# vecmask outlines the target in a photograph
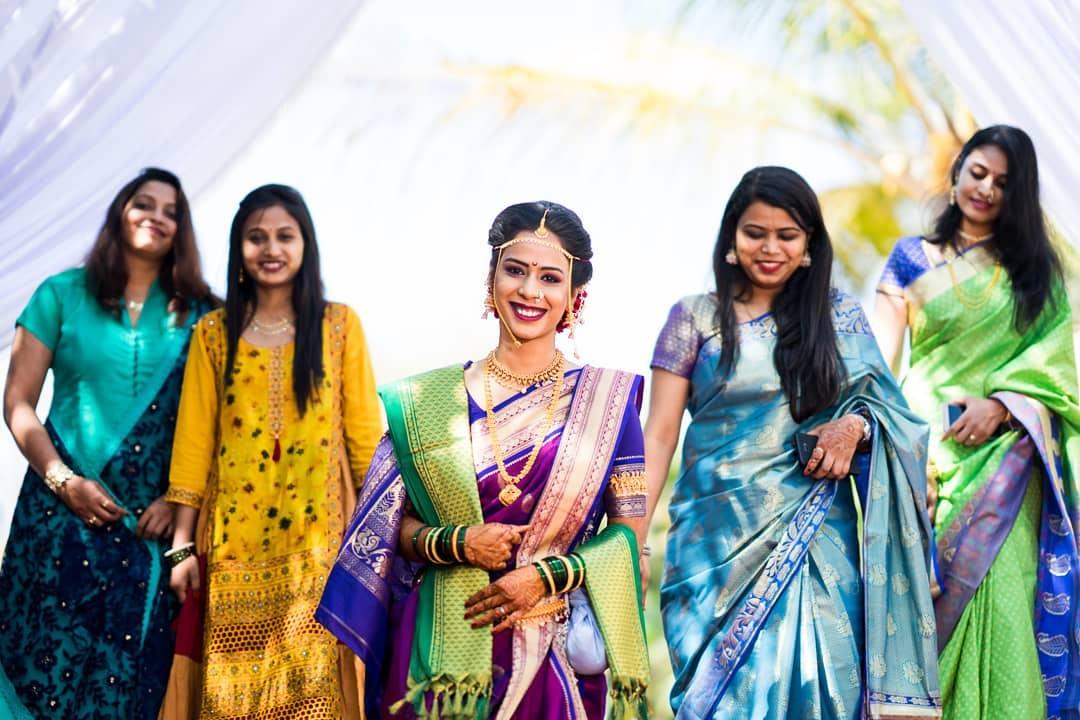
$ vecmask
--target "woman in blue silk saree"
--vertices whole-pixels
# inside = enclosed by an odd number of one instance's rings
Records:
[[[117,194],[86,267],[69,270],[45,279],[19,317],[5,396],[9,425],[30,465],[21,489],[0,574],[0,662],[16,696],[34,717],[70,720],[156,719],[172,657],[172,599],[162,556],[173,512],[163,500],[184,363],[193,324],[209,307],[210,293],[201,275],[189,212],[178,180],[171,173],[151,168],[144,171]],[[33,408],[48,368],[53,372],[53,401],[45,424],[38,420]],[[42,479],[67,478],[53,490]]]
[[[750,170],[735,190],[724,214],[714,260],[719,292],[685,298],[673,307],[655,349],[652,404],[646,429],[646,459],[651,512],[667,474],[684,408],[692,415],[683,443],[682,466],[670,505],[671,524],[661,596],[663,620],[675,677],[671,701],[678,718],[782,718],[935,717],[939,715],[934,617],[929,588],[929,528],[925,512],[925,425],[910,413],[879,352],[859,303],[829,286],[831,250],[816,198],[803,179],[786,168]],[[804,468],[792,442],[796,432],[813,432],[818,443]],[[797,387],[801,402],[791,402],[792,387]]]

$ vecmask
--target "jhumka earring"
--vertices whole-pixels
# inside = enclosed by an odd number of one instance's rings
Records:
[[[245,283],[246,276],[242,265],[239,270],[238,277],[238,283],[241,284]]]
[[[727,264],[732,265],[738,265],[738,260],[734,249],[730,249],[725,256],[725,260]]]
[[[809,252],[806,252],[800,261],[800,266],[806,268],[811,266],[812,262]]]
[[[951,188],[949,198],[949,206],[955,206],[957,202],[957,192],[956,187],[954,184]]]
[[[483,304],[484,310],[481,316],[481,319],[487,319],[493,315],[498,318],[498,314],[493,299],[493,291],[491,285],[486,285],[486,292]]]

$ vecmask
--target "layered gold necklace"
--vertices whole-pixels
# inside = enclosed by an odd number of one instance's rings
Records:
[[[953,290],[958,301],[969,310],[978,310],[990,299],[999,280],[1003,269],[1000,263],[995,264],[994,271],[988,284],[982,289],[971,294],[962,289],[962,285],[957,276],[954,266],[955,261],[961,258],[963,254],[953,251],[953,257],[947,260],[947,265]],[[994,233],[978,236],[973,236],[963,231],[957,231],[959,236],[969,243],[968,248],[992,238]]]
[[[492,351],[484,361],[484,395],[487,427],[499,475],[504,484],[498,495],[500,501],[505,507],[512,504],[523,494],[517,485],[531,470],[537,459],[544,440],[553,423],[555,410],[561,396],[564,383],[565,358],[560,351],[556,350],[555,358],[549,366],[534,375],[517,375],[498,363]],[[516,475],[511,475],[505,465],[500,441],[497,434],[491,387],[492,376],[501,384],[514,383],[511,387],[524,392],[534,385],[552,383],[552,394],[545,411],[545,416],[533,439],[532,449],[521,471]]]
[[[556,348],[552,361],[543,369],[536,373],[525,375],[515,373],[500,362],[497,358],[494,350],[489,353],[485,360],[485,373],[489,372],[500,385],[524,393],[532,386],[552,381],[562,374],[565,363],[565,356]]]

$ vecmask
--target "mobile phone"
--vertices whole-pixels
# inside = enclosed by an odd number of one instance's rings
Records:
[[[809,463],[812,458],[813,451],[817,445],[818,437],[807,433],[799,432],[794,435],[796,452],[799,460],[800,466],[804,467]]]
[[[950,427],[957,421],[966,408],[962,405],[957,403],[950,403],[944,406],[943,419],[944,424],[943,429],[947,430]]]

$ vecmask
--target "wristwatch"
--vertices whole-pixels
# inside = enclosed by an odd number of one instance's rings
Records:
[[[862,424],[862,431],[861,442],[865,443],[871,439],[872,433],[872,427],[868,419],[860,412],[854,413],[855,417],[858,417]]]

